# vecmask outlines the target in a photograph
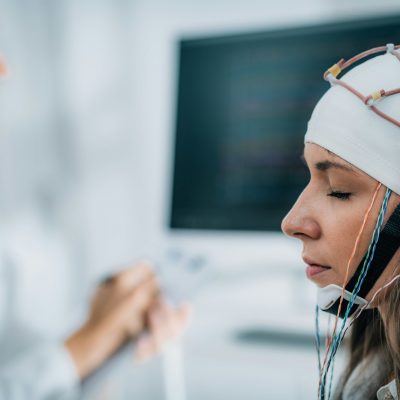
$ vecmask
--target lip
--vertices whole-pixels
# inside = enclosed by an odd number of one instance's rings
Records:
[[[307,278],[311,279],[317,275],[324,273],[331,269],[331,267],[329,266],[323,265],[308,257],[304,256],[303,260],[307,265],[306,272]]]

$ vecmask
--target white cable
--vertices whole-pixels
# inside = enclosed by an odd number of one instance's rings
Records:
[[[165,400],[186,400],[185,380],[184,371],[182,347],[180,340],[175,340],[167,345],[163,352],[162,362],[163,366]]]

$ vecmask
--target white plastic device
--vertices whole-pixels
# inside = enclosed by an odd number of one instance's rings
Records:
[[[342,287],[334,284],[330,284],[322,288],[318,288],[317,293],[317,302],[319,307],[323,310],[327,310],[334,305],[337,300],[341,297],[343,291]],[[362,297],[356,296],[355,299],[354,304],[361,305],[365,305],[369,302]],[[350,301],[352,293],[344,289],[344,300]]]

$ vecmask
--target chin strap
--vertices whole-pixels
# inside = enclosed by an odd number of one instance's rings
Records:
[[[376,245],[375,254],[372,260],[368,271],[357,295],[357,300],[352,307],[348,315],[352,315],[357,308],[362,302],[370,291],[389,263],[400,246],[400,203],[390,217],[380,234],[379,240]],[[345,288],[345,293],[351,294],[355,287],[363,267],[367,255],[365,255],[361,261],[357,269]],[[337,315],[342,289],[338,286],[339,298],[334,299],[337,296],[332,296],[332,301],[326,305],[321,304],[321,309],[332,314]],[[348,296],[344,296],[339,317],[343,318],[349,305]],[[337,285],[328,285],[332,287]]]

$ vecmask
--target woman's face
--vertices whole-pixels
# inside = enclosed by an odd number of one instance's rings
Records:
[[[378,185],[377,181],[334,154],[315,144],[307,143],[304,150],[304,158],[310,172],[310,180],[294,205],[282,222],[282,229],[285,234],[300,239],[303,244],[303,259],[307,266],[306,273],[308,278],[321,287],[331,284],[343,285],[345,278],[348,262],[365,215]],[[386,189],[383,185],[379,190],[375,203],[370,214],[353,260],[350,266],[348,280],[351,278],[364,255],[368,247],[376,220]],[[396,263],[399,259],[399,250],[367,297],[369,299],[376,290],[384,285],[392,277]],[[400,200],[399,196],[393,193],[389,202],[385,220],[389,217]]]

